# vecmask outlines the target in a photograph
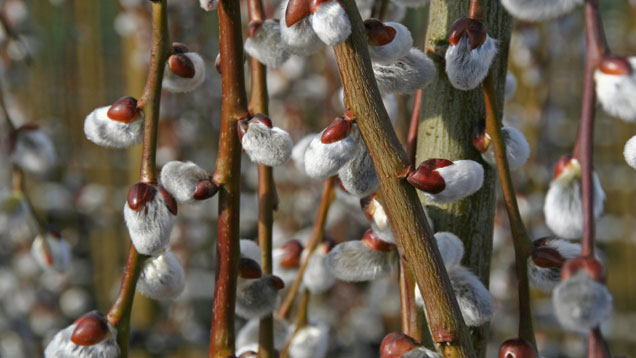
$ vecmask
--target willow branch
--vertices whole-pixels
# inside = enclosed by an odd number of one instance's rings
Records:
[[[411,115],[408,133],[407,138],[407,144],[406,149],[407,155],[411,164],[415,166],[416,164],[417,137],[419,127],[421,107],[422,97],[422,90],[420,89],[415,92],[414,98],[414,102]]]

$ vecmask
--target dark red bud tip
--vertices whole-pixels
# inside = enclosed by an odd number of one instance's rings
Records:
[[[336,142],[344,139],[349,136],[352,128],[352,124],[343,117],[337,117],[323,132],[321,136],[321,142],[324,144],[328,144]]]
[[[249,37],[253,37],[254,35],[263,24],[263,21],[259,20],[254,20],[256,21],[251,21],[248,26],[247,32],[247,36]]]
[[[218,186],[211,181],[211,179],[205,179],[198,182],[196,186],[195,192],[193,198],[196,200],[205,200],[212,197],[216,194],[218,190]]]
[[[548,242],[554,240],[554,237],[550,236],[546,236],[535,240],[533,241],[533,245],[535,248],[547,245]]]
[[[384,241],[378,238],[371,228],[364,233],[364,234],[361,240],[368,248],[375,251],[384,252],[389,252],[395,249],[395,245]]]
[[[284,289],[285,285],[283,281],[280,277],[273,275],[271,275],[270,278],[274,287],[278,290]]]
[[[430,159],[421,163],[417,170],[410,172],[406,178],[409,183],[418,189],[419,189],[428,193],[435,194],[439,193],[445,189],[446,184],[442,176],[435,170],[444,167],[454,164],[450,161],[445,159]]]
[[[310,15],[310,7],[309,0],[290,0],[287,5],[287,7],[284,15],[287,27],[290,27]]]
[[[77,325],[70,338],[74,344],[84,346],[90,346],[100,342],[109,335],[110,331],[105,317],[97,311],[91,311],[79,317],[75,322]]]
[[[321,248],[323,251],[323,253],[329,253],[336,245],[337,244],[335,240],[331,238],[327,237],[326,236],[323,240],[323,241],[321,244]]]
[[[537,358],[538,356],[536,351],[532,344],[526,340],[521,338],[514,338],[506,341],[502,344],[499,350],[498,358]]]
[[[393,27],[384,25],[380,20],[374,18],[370,18],[364,21],[365,29],[367,34],[367,38],[368,44],[375,46],[380,46],[385,45],[393,41],[396,35],[396,31]]]
[[[567,167],[570,163],[572,159],[572,156],[568,154],[569,155],[564,155],[560,157],[555,166],[553,174],[553,179],[555,179],[559,177]]]
[[[487,35],[487,29],[485,25],[482,21],[465,17],[457,20],[453,24],[450,29],[449,41],[450,45],[457,45],[463,36],[467,34],[472,50],[482,45],[486,41]]]
[[[249,128],[249,119],[243,119],[238,121],[237,131],[239,139],[239,141],[242,141],[242,139],[245,134]]]
[[[558,251],[552,248],[543,246],[535,248],[532,253],[532,260],[536,266],[543,268],[560,268],[564,265],[565,260]]]
[[[247,351],[243,353],[237,358],[257,358],[258,356],[257,352],[251,351]]]
[[[474,147],[481,153],[486,152],[490,144],[491,139],[490,136],[486,133],[484,124],[479,124],[473,129],[472,142]]]
[[[325,3],[332,1],[330,0],[309,0],[309,3],[310,11],[313,15],[321,5]]]
[[[606,279],[605,270],[603,266],[596,258],[592,257],[586,257],[580,256],[573,259],[566,261],[562,268],[561,273],[561,280],[564,281],[568,279],[573,275],[577,273],[581,269],[586,270],[589,276],[594,280],[598,282],[604,283]]]
[[[123,97],[114,102],[108,110],[106,115],[112,120],[124,123],[130,123],[134,121],[140,117],[140,112],[137,106],[137,101],[135,98],[127,96],[128,97]]]
[[[281,246],[281,249],[285,252],[284,256],[280,259],[280,266],[287,268],[298,268],[300,264],[301,254],[302,256],[303,247],[301,243],[297,240],[290,240]]]
[[[368,196],[361,199],[360,200],[360,205],[364,215],[369,221],[373,221],[373,215],[375,211],[375,203],[374,199],[375,197],[375,193],[372,193],[374,194]]]
[[[171,53],[174,54],[180,54],[184,53],[189,52],[189,51],[188,47],[184,44],[179,42],[173,42],[171,46]]]
[[[194,77],[196,71],[194,65],[190,59],[184,54],[177,53],[170,56],[168,60],[168,64],[171,71],[176,75],[180,77],[186,78],[190,78]]]
[[[165,204],[169,211],[172,215],[176,216],[178,212],[178,208],[177,203],[173,196],[162,187],[159,187],[159,190],[164,199]]]
[[[241,257],[239,263],[239,275],[241,278],[252,279],[260,278],[262,275],[261,267],[257,262],[251,259],[245,257]]]
[[[380,350],[380,358],[398,358],[416,348],[419,344],[412,338],[404,334],[396,332],[392,332],[385,336],[381,343]]]
[[[609,57],[605,57],[601,62],[599,66],[599,70],[605,74],[616,75],[630,75],[633,70],[630,63],[626,58],[617,56],[611,56]]]
[[[265,125],[269,128],[273,128],[273,124],[269,116],[260,113],[256,113],[251,119],[251,121],[252,121],[264,124]]]
[[[137,211],[141,210],[144,207],[146,203],[152,200],[156,194],[156,188],[151,185],[143,183],[135,183],[129,190],[127,200],[128,205],[132,210]]]
[[[222,74],[221,67],[221,61],[220,54],[216,56],[215,63],[215,67],[218,74]]]

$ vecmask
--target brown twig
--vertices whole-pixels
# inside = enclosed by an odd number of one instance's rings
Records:
[[[470,19],[475,19],[482,20],[483,18],[483,12],[481,0],[470,0],[469,15]]]
[[[416,165],[417,136],[419,127],[421,106],[422,98],[422,90],[420,89],[416,91],[414,97],[414,101],[410,121],[408,133],[407,138],[407,144],[406,149],[407,155],[411,164],[415,167]]]

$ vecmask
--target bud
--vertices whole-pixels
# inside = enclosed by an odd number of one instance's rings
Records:
[[[17,128],[9,135],[9,148],[10,158],[13,163],[24,170],[36,174],[44,174],[54,167],[56,159],[55,149],[49,137],[44,134],[37,125],[27,124]]]
[[[260,318],[274,311],[278,304],[278,292],[282,287],[283,284],[281,279],[275,276],[268,275],[257,279],[251,279],[239,278],[237,282],[236,305],[235,309],[238,316],[248,319],[256,318]]]
[[[277,127],[270,128],[267,125],[260,121],[253,119],[249,121],[247,130],[241,140],[242,146],[252,161],[258,163],[273,167],[283,165],[291,156],[293,145],[291,138],[287,132]]]
[[[160,176],[160,180],[164,188],[179,202],[192,204],[200,200],[204,200],[209,198],[217,192],[218,188],[212,181],[208,173],[194,163],[190,162],[171,161],[165,164],[161,170]]]
[[[118,358],[120,355],[120,350],[117,344],[116,339],[117,330],[101,314],[96,311],[85,313],[71,325],[58,332],[46,347],[44,353],[45,358],[71,357],[76,358],[92,358],[96,357],[109,358]]]
[[[168,244],[172,228],[177,212],[176,202],[172,196],[162,188],[149,184],[141,183],[137,183],[129,190],[127,202],[124,206],[124,216],[132,242],[138,252],[145,255],[152,255],[161,252]]]
[[[509,166],[511,170],[516,170],[526,163],[530,155],[530,147],[523,133],[514,127],[505,126],[501,129],[504,142]],[[493,147],[490,143],[490,137],[485,131],[483,125],[480,128],[476,130],[473,138],[473,142],[476,147],[482,154],[483,160],[495,168],[496,165],[496,160]]]
[[[281,3],[281,6],[284,11],[285,16],[281,16],[280,22],[281,30],[281,38],[284,44],[291,53],[300,56],[307,56],[317,52],[323,48],[324,44],[314,31],[309,16],[310,14],[308,0],[286,0]]]
[[[328,266],[327,255],[330,250],[329,243],[322,242],[317,248],[310,257],[303,278],[303,285],[313,294],[319,294],[328,290],[335,283],[335,277]]]
[[[178,93],[183,92],[190,92],[202,84],[205,79],[205,64],[200,55],[194,52],[186,52],[171,55],[166,66],[164,74],[163,87],[170,92]]]
[[[548,293],[552,291],[560,281],[561,273],[561,268],[564,262],[580,255],[581,251],[581,245],[577,243],[573,243],[566,240],[548,237],[550,238],[539,239],[534,241],[535,249],[532,254],[528,259],[528,276],[532,287]]]
[[[413,40],[410,32],[407,27],[399,23],[391,22],[383,23],[375,19],[368,19],[364,21],[369,45],[369,54],[373,62],[384,65],[389,65],[409,55],[410,51],[413,46]]]
[[[199,0],[200,6],[203,10],[207,11],[211,11],[216,9],[218,4],[218,0]]]
[[[538,355],[534,347],[531,343],[524,339],[520,338],[514,338],[506,341],[502,344],[499,350],[498,358],[537,358]]]
[[[261,23],[245,41],[244,48],[248,55],[255,58],[268,67],[279,67],[288,60],[291,54],[283,44],[281,38],[281,32],[280,23],[276,21],[268,19]]]
[[[47,270],[50,269],[60,272],[65,272],[70,263],[71,255],[70,247],[67,242],[60,238],[59,235],[53,232],[48,232],[44,239],[41,234],[37,236],[33,242],[31,248],[31,254],[42,268]]]
[[[424,191],[424,196],[429,200],[436,203],[446,203],[460,200],[473,194],[481,188],[484,174],[482,166],[478,163],[471,160],[459,160],[452,162],[445,159],[430,159],[421,163],[418,168],[407,176],[407,181],[418,189]]]
[[[386,276],[390,273],[393,266],[394,256],[394,251],[390,252],[376,251],[370,248],[361,241],[348,241],[337,245],[327,254],[327,264],[336,278],[341,280],[350,282],[369,281],[377,278]]]
[[[575,7],[583,3],[583,0],[556,0],[552,1],[540,0],[501,0],[502,4],[511,15],[522,20],[536,22],[556,18],[571,12]]]
[[[317,136],[316,132],[311,134],[307,135],[297,142],[292,150],[292,153],[291,157],[295,167],[299,172],[305,173],[305,154],[312,140]]]
[[[323,144],[330,144],[335,142],[340,141],[348,137],[351,132],[353,127],[351,121],[346,119],[343,117],[337,117],[322,133],[320,138]]]
[[[236,340],[237,354],[239,355],[245,352],[254,346],[258,347],[259,335],[259,319],[250,319],[238,332],[236,336]],[[281,351],[283,349],[290,333],[289,326],[287,322],[276,315],[273,315],[273,327],[274,349]]]
[[[328,327],[321,323],[312,323],[301,328],[296,332],[290,343],[288,352],[289,354],[289,358],[324,358],[326,355],[328,347]]]
[[[300,265],[301,256],[303,251],[303,247],[298,240],[291,240],[277,248],[272,250],[272,258],[273,262],[272,269],[273,274],[281,278],[285,284],[287,286],[291,285],[294,281],[297,275],[298,269]]]
[[[429,84],[435,76],[436,72],[436,68],[432,61],[421,51],[415,48],[411,48],[406,56],[392,63],[387,65],[376,63],[372,63],[374,73],[380,91],[384,93],[391,93],[402,94],[411,93],[423,88]]]
[[[596,93],[599,101],[604,110],[611,115],[618,117],[626,121],[631,122],[636,121],[636,104],[634,100],[634,93],[636,93],[636,56],[626,58],[618,57],[607,57],[603,59],[599,67],[595,72]]]
[[[623,152],[626,163],[631,167],[636,169],[636,136],[632,136],[626,143],[624,147],[624,152]]]
[[[374,167],[366,146],[360,134],[356,131],[353,136],[356,143],[356,148],[352,159],[343,165],[338,172],[339,178],[345,190],[352,195],[359,197],[364,197],[370,195],[378,189],[379,183]]]
[[[570,239],[581,238],[583,231],[583,214],[581,190],[581,168],[579,162],[575,159],[568,156],[563,156],[559,161],[555,169],[555,176],[551,183],[545,199],[544,208],[544,213],[547,225],[557,236]],[[604,206],[605,194],[600,184],[598,177],[594,171],[593,176],[594,215],[596,219],[603,213]]]
[[[148,297],[156,300],[173,299],[180,295],[185,286],[185,276],[183,268],[172,251],[167,251],[156,257],[149,258],[145,261],[136,286],[137,291]]]
[[[321,138],[323,131],[320,135],[316,135],[310,143],[305,152],[304,159],[304,168],[307,175],[312,178],[323,180],[336,174],[346,163],[352,159],[356,151],[356,142],[351,134],[344,139],[333,143],[327,144],[322,143]]]
[[[240,239],[240,250],[241,256],[253,260],[260,265],[261,263],[261,250],[257,243],[254,241],[246,239]]]
[[[391,332],[384,337],[381,343],[380,348],[380,358],[401,358],[405,354],[413,350],[418,346],[418,342],[409,336],[402,333],[395,332]]]
[[[452,233],[448,232],[438,232],[434,234],[439,252],[446,267],[449,270],[460,265],[462,259],[464,254],[464,247],[463,243],[457,236]]]
[[[375,193],[369,197],[361,199],[361,205],[364,213],[371,222],[371,228],[378,238],[388,243],[395,244],[395,239],[387,216],[380,202],[375,197]]]
[[[141,142],[143,138],[144,125],[144,115],[142,111],[137,108],[137,100],[131,97],[122,97],[110,106],[102,107],[95,109],[85,118],[84,127],[84,131],[87,139],[100,146],[118,148],[127,148],[135,145]]]
[[[311,0],[310,4],[312,15],[311,22],[314,31],[321,41],[330,46],[335,46],[345,41],[351,35],[351,24],[343,8],[337,0],[321,1]]]

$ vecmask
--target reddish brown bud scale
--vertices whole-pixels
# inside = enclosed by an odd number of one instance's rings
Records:
[[[564,281],[568,279],[573,275],[577,273],[581,269],[585,269],[590,277],[594,280],[598,282],[604,283],[606,280],[605,270],[603,266],[596,258],[592,257],[586,257],[580,256],[573,259],[566,261],[562,268],[561,273],[561,280]]]
[[[250,21],[250,22],[247,29],[247,36],[249,37],[253,37],[254,35],[262,25],[263,23],[264,22],[260,20],[256,20],[254,21]]]
[[[326,236],[323,240],[323,241],[321,244],[321,248],[324,254],[325,253],[326,254],[330,252],[337,244],[337,243],[334,239],[327,237]]]
[[[483,153],[487,151],[490,145],[491,139],[485,130],[485,126],[482,124],[480,124],[475,127],[473,131],[472,142],[474,147],[481,153]]]
[[[372,229],[368,229],[364,234],[361,240],[368,248],[375,251],[384,252],[389,252],[395,249],[395,245],[392,244],[379,239]]]
[[[604,58],[601,62],[599,66],[599,70],[605,74],[616,75],[630,75],[633,70],[629,62],[626,58],[617,56],[610,56]]]
[[[130,123],[134,121],[140,117],[140,112],[137,106],[137,101],[135,98],[127,96],[128,97],[123,97],[114,102],[108,110],[107,113],[108,118],[115,121],[125,123]]]
[[[392,332],[385,336],[381,343],[380,350],[380,358],[398,358],[416,348],[419,344],[412,338],[404,334],[396,332]]]
[[[166,206],[172,215],[176,216],[178,212],[178,208],[177,203],[173,196],[162,187],[159,187],[159,190],[164,199]]]
[[[247,131],[249,127],[249,119],[242,119],[238,121],[237,130],[239,141],[242,141],[242,139],[244,135]]]
[[[365,28],[367,35],[367,40],[368,44],[375,46],[382,46],[392,42],[396,35],[397,31],[393,27],[384,25],[380,20],[374,18],[370,18],[364,21]]]
[[[533,243],[534,247],[538,247],[545,246],[548,242],[553,240],[554,238],[550,236],[549,236],[534,240]]]
[[[128,205],[132,210],[137,211],[141,210],[145,205],[145,204],[153,199],[157,191],[155,187],[151,185],[144,183],[139,182],[133,185],[129,190],[127,200]]]
[[[446,184],[442,176],[434,170],[454,164],[450,161],[445,159],[437,159],[430,159],[422,162],[416,170],[409,173],[406,178],[408,182],[416,188],[432,194],[437,194],[444,190],[446,186]]]
[[[309,0],[310,13],[314,14],[320,6],[328,2],[333,1],[331,0]]]
[[[554,169],[553,176],[554,179],[558,178],[561,174],[567,167],[572,159],[572,156],[568,154],[569,155],[564,155],[560,157],[560,158],[557,162]]]
[[[515,339],[510,339],[504,342],[499,349],[498,358],[537,358],[538,356],[536,351],[534,347],[531,343],[524,339],[520,338],[513,338]]]
[[[179,42],[173,42],[171,46],[171,53],[174,54],[180,54],[184,53],[189,52],[189,51],[188,47],[184,44]]]
[[[212,197],[216,194],[218,190],[218,186],[211,181],[211,179],[206,179],[198,182],[196,186],[195,192],[193,198],[196,200],[205,200]]]
[[[241,278],[252,279],[260,278],[262,275],[262,271],[260,265],[255,261],[251,259],[245,257],[241,257],[239,263],[239,275]]]
[[[222,74],[221,67],[221,62],[220,55],[218,55],[215,60],[215,66],[217,73],[221,75]]]
[[[487,29],[485,25],[482,21],[465,17],[457,20],[453,24],[450,29],[449,41],[450,45],[457,45],[463,36],[467,34],[472,50],[482,45],[487,40]]]
[[[74,323],[77,325],[72,334],[70,339],[74,344],[84,346],[90,346],[99,343],[110,334],[110,331],[105,317],[97,311],[91,311],[79,317]]]
[[[281,246],[281,248],[286,254],[281,258],[280,263],[281,266],[287,268],[297,268],[300,266],[300,262],[303,249],[302,244],[297,240],[290,240]]]
[[[177,53],[170,56],[168,60],[168,65],[171,71],[176,75],[183,78],[193,78],[196,71],[194,65],[190,59],[184,54]]]
[[[273,128],[273,124],[269,116],[259,113],[255,113],[251,119],[252,121],[259,122],[265,125],[269,128]]]
[[[321,136],[321,142],[324,144],[328,144],[336,142],[344,139],[349,136],[352,128],[352,124],[343,117],[337,117],[323,132]]]
[[[287,26],[290,27],[302,20],[310,15],[310,7],[309,0],[290,0],[287,5],[285,13],[285,21]]]
[[[284,282],[280,277],[273,275],[271,275],[270,278],[272,282],[274,287],[278,290],[280,290],[284,288],[285,286]]]
[[[548,247],[538,247],[533,250],[532,255],[532,260],[536,266],[543,268],[560,268],[564,265],[565,260],[558,251],[552,248]]]
[[[368,196],[361,199],[360,200],[360,204],[362,211],[365,216],[369,221],[373,221],[373,215],[375,211],[375,205],[374,203],[375,193],[373,194]]]

